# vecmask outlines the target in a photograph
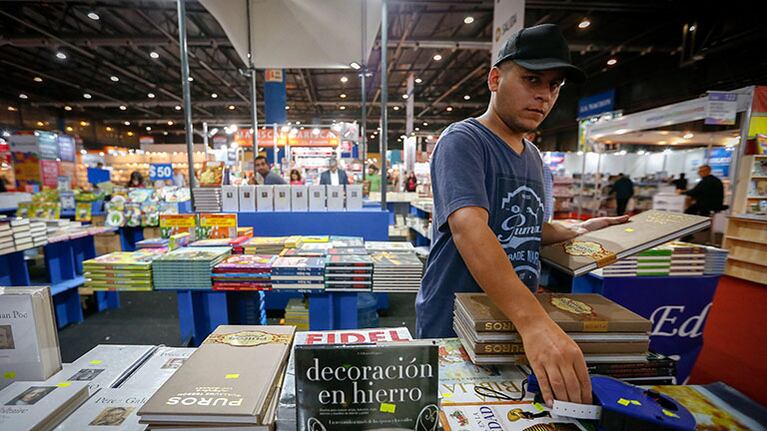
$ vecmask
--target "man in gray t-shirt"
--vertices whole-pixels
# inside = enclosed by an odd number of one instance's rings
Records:
[[[257,156],[255,160],[255,170],[257,175],[256,180],[257,184],[270,185],[278,185],[287,184],[287,182],[278,174],[272,171],[266,157],[262,156]]]
[[[544,399],[550,406],[553,400],[591,403],[591,389],[583,354],[575,342],[553,322],[532,293],[537,289],[540,268],[539,255],[541,245],[568,240],[582,233],[625,221],[627,217],[593,219],[570,228],[546,221],[545,180],[542,160],[536,147],[524,138],[525,134],[537,129],[554,105],[566,78],[577,82],[585,79],[584,73],[571,64],[568,44],[555,25],[546,24],[517,31],[503,46],[487,77],[491,98],[486,112],[477,118],[471,118],[451,125],[443,132],[432,155],[431,174],[434,199],[432,248],[416,302],[416,331],[419,338],[453,337],[452,322],[455,292],[484,292],[513,323],[521,336],[527,358],[538,380]]]

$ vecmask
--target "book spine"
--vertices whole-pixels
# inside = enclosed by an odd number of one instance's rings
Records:
[[[617,354],[621,353],[632,354],[641,354],[647,352],[649,341],[645,342],[631,343],[578,343],[579,347],[584,354]],[[479,355],[525,354],[523,343],[487,343],[477,342],[475,345],[475,353]]]
[[[517,332],[512,322],[508,321],[490,320],[484,321],[476,321],[474,325],[475,331],[479,333],[498,333]]]

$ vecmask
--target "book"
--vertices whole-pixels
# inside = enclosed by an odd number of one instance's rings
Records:
[[[700,216],[653,210],[649,210],[632,217],[627,223],[609,226],[603,229],[581,235],[571,240],[542,247],[540,256],[542,260],[557,268],[574,276],[578,276],[593,270],[610,264],[618,260],[706,228],[710,225],[710,218]]]
[[[171,377],[167,380],[138,412],[142,423],[149,423],[150,427],[162,424],[225,424],[258,425],[264,424],[271,406],[276,404],[275,393],[283,375],[295,327],[287,326],[244,326],[220,325],[216,329]]]
[[[0,287],[0,389],[16,381],[44,381],[62,369],[57,329],[50,290],[48,286],[40,287],[26,286],[22,287]]]
[[[651,322],[616,303],[598,294],[559,294],[546,293],[535,295],[539,302],[555,323],[566,332],[623,332],[638,333],[649,332],[651,328]],[[514,331],[513,323],[503,314],[485,293],[456,293],[455,310],[466,317],[466,322],[472,325],[475,332],[505,332]]]
[[[412,341],[410,342],[382,343],[375,345],[296,345],[295,350],[295,365],[297,430],[331,429],[337,431],[388,429],[436,429],[438,406],[438,349],[434,341]]]
[[[139,431],[145,430],[146,426],[139,423],[137,411],[149,398],[151,391],[145,388],[139,389],[122,387],[102,389],[95,394],[64,420],[54,431],[96,431],[100,430]]]
[[[150,357],[123,382],[119,387],[129,389],[140,389],[152,393],[177,371],[195,350],[194,348],[186,348],[166,347],[162,346],[157,348]]]
[[[584,431],[587,430],[575,419],[557,416],[553,416],[547,408],[537,403],[525,402],[501,401],[500,402],[462,403],[443,406],[440,415],[440,420],[445,431],[478,431],[482,430],[515,431]]]
[[[36,431],[51,430],[88,399],[90,394],[87,382],[69,382],[65,384],[51,384],[44,381],[24,382],[15,382],[0,391],[0,429],[7,430],[25,430]]]
[[[122,383],[153,354],[157,347],[150,345],[103,345],[98,345],[70,364],[66,365],[63,370],[49,379],[50,383],[57,383],[87,382],[92,392],[105,388],[117,387]]]

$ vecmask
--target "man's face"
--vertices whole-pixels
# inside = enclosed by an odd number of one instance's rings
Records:
[[[707,167],[699,167],[698,170],[698,175],[702,178],[707,176],[710,175],[711,170]]]
[[[268,163],[263,159],[257,159],[255,162],[255,168],[258,173],[263,176],[266,176],[269,172],[270,171]]]
[[[329,169],[333,172],[335,172],[337,169],[337,162],[334,160],[333,160],[329,162]]]
[[[493,104],[494,109],[501,119],[514,132],[529,132],[537,129],[553,107],[558,97],[561,87],[564,83],[564,71],[556,69],[543,71],[532,71],[515,64],[508,62],[491,69],[488,79],[488,85],[491,91],[496,92]]]

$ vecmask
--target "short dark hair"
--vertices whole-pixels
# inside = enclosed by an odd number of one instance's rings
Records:
[[[268,161],[266,157],[267,156],[262,155],[258,155],[255,159],[256,161],[259,160],[264,160],[268,165]]]
[[[685,173],[680,173],[680,178],[685,178]]]

